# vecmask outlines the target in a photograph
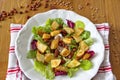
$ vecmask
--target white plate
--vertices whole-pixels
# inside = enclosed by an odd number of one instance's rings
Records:
[[[89,20],[86,18],[75,13],[75,12],[59,9],[61,10],[51,10],[47,12],[43,13],[40,13],[34,16],[27,21],[25,25],[22,29],[18,34],[15,45],[15,50],[19,63],[20,67],[26,76],[32,80],[45,80],[45,77],[43,76],[39,73],[34,70],[33,65],[34,64],[32,60],[26,58],[26,54],[30,48],[30,44],[32,37],[32,35],[31,30],[33,26],[38,26],[44,24],[47,19],[50,18],[61,18],[65,21],[67,19],[71,20],[75,22],[75,21],[80,20],[84,22],[86,26],[85,29],[90,31],[91,33],[91,37],[95,39],[95,43],[92,45],[90,49],[95,51],[96,55],[95,56],[92,60],[93,64],[94,64],[93,68],[87,71],[80,70],[77,72],[76,73],[74,77],[70,78],[67,76],[59,76],[55,77],[55,80],[89,80],[94,77],[98,70],[101,63],[102,63],[104,56],[104,48],[103,41],[101,37],[96,29],[95,25]]]

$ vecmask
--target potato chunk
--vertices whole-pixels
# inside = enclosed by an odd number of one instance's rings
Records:
[[[71,34],[75,31],[73,29],[68,27],[64,27],[64,30],[69,34]]]
[[[47,48],[47,45],[44,44],[39,41],[37,41],[37,46],[38,50],[42,53],[44,53]]]
[[[75,33],[78,37],[84,30],[83,28],[75,28]]]
[[[56,30],[59,26],[59,24],[55,21],[54,21],[51,26],[52,30]]]
[[[82,41],[79,43],[80,49],[85,51],[89,49],[89,46],[83,41]]]
[[[45,54],[45,59],[44,57],[45,62],[49,63],[54,57],[54,55],[50,53],[46,53],[48,54]]]
[[[56,31],[52,31],[50,34],[51,36],[55,36],[59,34],[61,30],[54,30]]]
[[[38,61],[43,62],[44,62],[44,55],[42,54],[38,51],[37,50],[36,58]]]
[[[61,61],[61,59],[55,59],[51,60],[51,67],[54,68],[55,68],[60,65]]]
[[[62,71],[67,72],[68,68],[64,66],[59,66],[55,68],[55,71]]]
[[[69,55],[70,53],[71,52],[67,49],[65,48],[61,51],[60,55],[64,56],[65,57]]]
[[[70,63],[69,62],[67,66],[71,68],[72,68],[76,67],[80,65],[80,62],[75,59],[73,59]]]
[[[63,38],[63,42],[67,44],[70,44],[72,39],[73,38]]]
[[[59,39],[57,39],[59,38],[55,39],[51,42],[51,47],[50,45],[51,49],[56,49],[58,46]]]
[[[78,50],[76,54],[76,58],[77,60],[81,58],[84,54],[85,51],[83,50]]]
[[[89,59],[91,55],[89,53],[85,53],[85,55],[81,58],[83,59],[86,60],[84,59]]]
[[[80,38],[81,37],[75,34],[72,35],[72,36],[75,40],[77,43],[81,41],[83,40]]]
[[[49,39],[50,38],[50,34],[48,34],[44,33],[42,37],[42,39]]]

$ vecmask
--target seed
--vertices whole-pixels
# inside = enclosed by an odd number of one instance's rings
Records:
[[[3,13],[2,17],[5,18],[8,16],[4,14]]]
[[[46,2],[45,7],[46,8],[48,8],[48,4]]]
[[[79,5],[78,4],[78,9],[81,10],[83,9],[83,6]]]
[[[28,13],[28,10],[25,10],[25,13]]]
[[[36,8],[38,8],[42,5],[41,4],[40,2],[37,6],[36,4]]]
[[[90,9],[92,10],[93,8],[91,5]]]
[[[50,9],[56,9],[58,8],[53,5],[50,5]]]
[[[2,15],[0,12],[0,17],[1,19]]]
[[[23,6],[20,6],[20,8],[23,8]]]
[[[85,4],[86,6],[90,5],[90,3],[86,2]]]
[[[1,19],[0,17],[0,21],[4,21],[4,20],[3,16]]]
[[[49,2],[49,0],[44,0],[47,2]]]
[[[6,13],[6,11],[2,11],[2,13]]]
[[[31,1],[30,4],[33,4],[33,1]]]
[[[10,15],[9,19],[13,18],[11,17]]]
[[[23,14],[22,10],[21,12],[20,10],[19,14]]]
[[[30,5],[25,6],[28,8],[29,6]]]
[[[27,16],[27,19],[31,18],[29,17],[31,16]]]

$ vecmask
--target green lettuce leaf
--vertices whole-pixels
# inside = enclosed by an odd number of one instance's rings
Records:
[[[32,29],[32,33],[36,35],[38,34],[38,31],[43,31],[43,27],[42,26],[38,27],[34,26]]]
[[[42,37],[38,35],[34,35],[34,39],[40,41],[41,43],[45,43],[42,38]]]
[[[40,73],[44,76],[45,76],[47,80],[53,80],[55,76],[50,65],[47,66],[43,64],[43,63],[36,60],[34,62],[34,69]]]
[[[71,44],[69,45],[70,49],[71,51],[72,49],[78,47],[75,45]]]
[[[90,36],[88,39],[84,40],[87,45],[90,46],[94,43],[94,41]]]
[[[27,54],[27,58],[30,59],[36,58],[36,50],[29,50],[29,52]]]
[[[85,40],[89,38],[90,36],[90,31],[85,31],[79,36],[84,40]]]
[[[83,28],[84,29],[85,28],[85,24],[81,21],[76,21],[75,24],[75,28]]]
[[[72,39],[71,44],[76,45],[77,42],[76,41]]]
[[[63,25],[64,24],[63,20],[60,18],[56,18],[54,19],[58,24]]]
[[[83,70],[88,70],[92,68],[93,64],[91,61],[87,60],[82,60],[80,66]]]
[[[71,77],[76,73],[77,70],[78,72],[79,68],[71,68],[69,69],[68,70],[68,76]]]
[[[46,70],[45,71],[46,75],[46,79],[53,80],[55,76],[53,71],[52,70],[51,66],[49,64],[47,67],[46,65]]]
[[[46,25],[51,25],[53,21],[54,20],[49,18],[46,22]]]
[[[48,33],[49,33],[53,30],[51,30],[51,26],[49,25],[47,25],[43,27],[43,32]]]

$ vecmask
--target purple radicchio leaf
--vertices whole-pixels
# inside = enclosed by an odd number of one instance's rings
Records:
[[[88,53],[91,55],[90,58],[94,56],[95,54],[95,52],[91,50],[89,50],[85,52]]]
[[[55,71],[55,76],[63,75],[67,75],[67,72],[63,71],[57,71],[56,73]]]
[[[75,23],[70,20],[65,19],[67,20],[67,24],[70,28],[74,28],[75,27]]]
[[[37,49],[36,42],[37,44],[37,40],[32,40],[31,44],[31,48],[34,50],[36,50]]]

